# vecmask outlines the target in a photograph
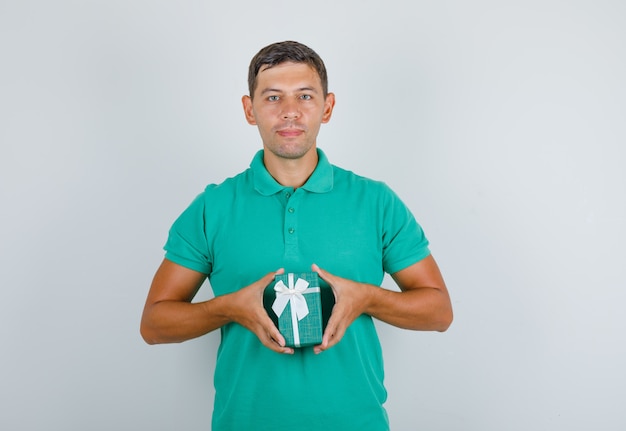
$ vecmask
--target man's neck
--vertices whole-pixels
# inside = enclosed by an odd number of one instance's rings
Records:
[[[304,185],[315,169],[318,162],[318,156],[315,146],[302,157],[295,159],[282,158],[275,155],[266,150],[264,153],[264,164],[267,170],[274,179],[280,184],[287,187],[298,188]]]

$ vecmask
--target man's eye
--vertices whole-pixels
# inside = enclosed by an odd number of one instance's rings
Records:
[[[277,101],[279,100],[279,96],[275,95],[268,97],[268,101]]]
[[[310,100],[312,99],[311,95],[305,94],[303,95],[302,95],[299,97],[303,100]]]

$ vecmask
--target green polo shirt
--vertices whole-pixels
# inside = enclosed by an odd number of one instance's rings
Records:
[[[330,164],[322,151],[318,149],[319,163],[307,183],[297,189],[282,186],[273,179],[263,165],[263,150],[256,154],[248,170],[217,185],[211,184],[191,204],[173,224],[165,247],[167,259],[208,276],[215,296],[228,294],[250,284],[270,272],[282,268],[287,272],[307,272],[313,263],[338,276],[375,285],[381,285],[385,272],[392,274],[429,256],[428,243],[422,230],[401,200],[383,183],[365,178]],[[383,360],[379,340],[371,317],[363,314],[351,324],[339,344],[316,356],[310,348],[297,349],[294,355],[278,354],[264,347],[252,332],[235,323],[222,327],[215,373],[214,431],[285,430],[305,430],[381,431],[389,428],[385,409],[386,391],[383,384]]]

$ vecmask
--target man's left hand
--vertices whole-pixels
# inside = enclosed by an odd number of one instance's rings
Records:
[[[320,345],[314,346],[314,351],[316,354],[328,349],[336,344],[340,341],[349,325],[364,312],[368,308],[371,298],[371,289],[377,288],[375,286],[357,282],[336,276],[320,268],[316,264],[312,264],[312,270],[331,286],[335,297],[335,303]]]

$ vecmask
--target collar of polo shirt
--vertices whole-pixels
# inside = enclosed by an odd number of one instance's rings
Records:
[[[318,163],[314,171],[307,181],[301,188],[309,192],[316,193],[325,193],[331,191],[333,187],[333,169],[322,149],[317,148],[318,158]],[[276,181],[268,172],[263,162],[264,150],[259,150],[254,157],[250,165],[253,173],[253,177],[254,187],[256,191],[265,196],[269,196],[279,192],[286,188]]]

